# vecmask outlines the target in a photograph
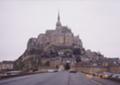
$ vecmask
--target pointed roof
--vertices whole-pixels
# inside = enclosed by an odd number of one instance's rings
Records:
[[[58,11],[58,21],[60,21],[60,15]]]
[[[58,16],[56,26],[61,26],[60,17],[60,15],[58,11]]]

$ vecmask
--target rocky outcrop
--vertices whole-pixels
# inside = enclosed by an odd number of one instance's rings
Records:
[[[37,64],[41,62],[40,58],[51,58],[64,56],[65,57],[73,57],[73,55],[79,55],[77,54],[81,55],[82,54],[84,49],[82,45],[81,38],[80,40],[79,36],[74,36],[74,35],[71,31],[67,26],[62,26],[59,20],[56,25],[56,29],[54,30],[48,30],[43,34],[39,34],[38,37],[34,38],[30,38],[28,41],[26,50],[25,51],[19,58],[16,62],[15,67],[19,69],[29,68],[29,69],[37,66],[32,65],[34,64],[36,65],[35,61],[36,63],[37,61]]]
[[[37,69],[42,66],[46,66],[47,65],[46,63],[53,60],[56,61],[60,62],[58,63],[65,62],[68,60],[69,60],[74,63],[74,62],[78,62],[81,61],[82,58],[83,62],[87,58],[92,60],[93,59],[97,56],[99,57],[98,54],[90,51],[85,51],[85,50],[82,43],[81,38],[80,40],[79,36],[74,36],[74,35],[71,30],[71,29],[66,26],[62,26],[61,21],[60,23],[60,18],[58,15],[58,20],[56,24],[56,29],[54,30],[48,30],[43,34],[39,34],[38,37],[34,38],[31,38],[28,40],[27,47],[24,53],[16,60],[15,64],[15,68],[18,69],[28,70],[33,69]]]

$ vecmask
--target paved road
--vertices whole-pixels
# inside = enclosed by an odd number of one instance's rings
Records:
[[[114,82],[109,80],[105,80],[92,77],[88,75],[87,76],[84,74],[80,73],[76,73],[62,72],[58,72],[54,73],[45,73],[37,74],[26,76],[12,78],[3,80],[0,80],[0,85],[120,85],[120,83]]]

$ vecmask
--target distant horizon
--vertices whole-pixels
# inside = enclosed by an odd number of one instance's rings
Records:
[[[60,0],[54,1],[30,1],[26,0],[22,1],[18,0],[10,0],[12,1],[6,0],[1,0],[0,3],[0,32],[0,40],[1,38],[0,47],[0,61],[7,60],[15,60],[19,58],[24,52],[27,46],[27,43],[30,37],[36,37],[41,33],[45,33],[46,30],[51,29],[55,29],[55,23],[56,25],[58,11],[60,11],[61,23],[64,25],[68,24],[67,25],[72,31],[75,35],[79,35],[80,39],[82,40],[83,46],[86,50],[89,49],[93,51],[99,52],[105,56],[105,57],[116,58],[120,58],[120,54],[119,49],[120,51],[120,44],[119,46],[120,40],[119,38],[120,34],[120,23],[119,25],[120,19],[120,12],[118,11],[120,8],[120,1],[116,0],[110,0],[112,1],[104,0],[105,1],[99,0],[95,1],[93,0],[77,1],[69,0],[71,1],[64,0],[66,1],[58,1]]]

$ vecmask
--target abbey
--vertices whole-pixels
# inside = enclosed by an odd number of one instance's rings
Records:
[[[58,12],[58,16],[56,25],[56,29],[54,30],[47,30],[45,34],[38,34],[40,35],[36,38],[31,38],[28,43],[28,49],[32,49],[30,48],[34,47],[32,48],[43,47],[45,48],[49,46],[66,47],[70,47],[74,48],[74,47],[78,48],[82,48],[82,43],[80,39],[79,40],[79,36],[73,36],[75,35],[71,32],[71,28],[70,30],[67,26],[62,26],[60,19],[60,16]]]
[[[79,36],[74,36],[74,35],[71,30],[71,29],[66,26],[64,26],[61,24],[60,17],[59,12],[58,14],[56,26],[57,27],[53,30],[48,30],[44,33],[39,34],[37,38],[31,38],[28,40],[27,47],[24,53],[16,60],[15,67],[19,69],[24,69],[30,70],[28,69],[38,68],[36,69],[46,66],[46,62],[48,64],[49,61],[50,67],[52,66],[55,67],[57,65],[63,64],[69,61],[72,63],[78,62],[80,61],[80,56],[82,56],[83,55],[85,51],[82,45],[82,42]]]

